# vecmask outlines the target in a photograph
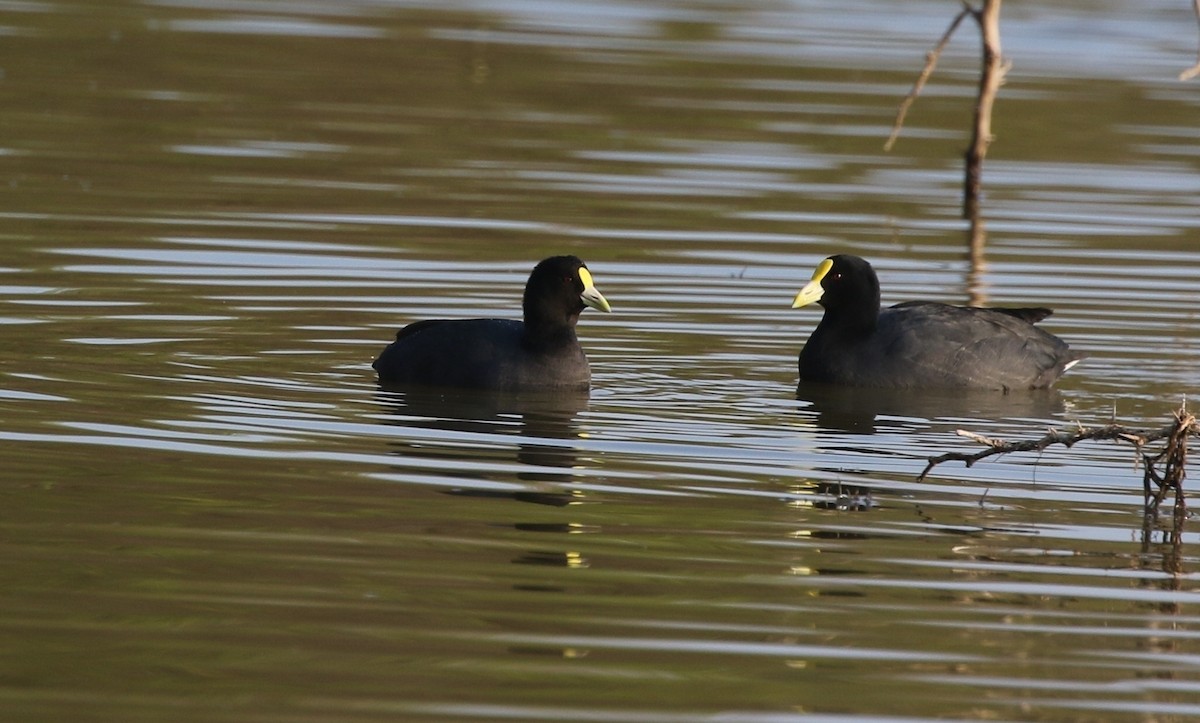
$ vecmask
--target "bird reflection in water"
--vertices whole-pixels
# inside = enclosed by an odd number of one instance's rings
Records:
[[[997,393],[990,390],[924,390],[860,388],[813,382],[800,382],[796,392],[797,401],[808,404],[800,412],[811,416],[822,431],[867,435],[874,434],[881,418],[903,419],[909,424],[926,424],[930,427],[940,426],[938,420],[953,420],[945,423],[957,427],[962,425],[962,420],[978,420],[1023,419],[1050,420],[1062,414],[1067,408],[1061,393],[1054,389],[1033,389]]]
[[[570,486],[575,481],[578,459],[576,417],[588,407],[589,391],[569,389],[509,391],[491,391],[423,388],[385,389],[382,398],[392,414],[391,423],[425,431],[411,439],[391,442],[397,454],[408,457],[436,458],[446,461],[451,474],[458,478],[469,477],[506,485],[509,489],[463,486],[448,487],[445,494],[463,497],[505,499],[551,507],[564,508],[584,502],[585,492]],[[579,551],[535,549],[518,556],[511,561],[516,564],[578,568],[588,567],[588,561]],[[504,522],[522,533],[579,535],[598,531],[595,526],[574,522],[537,522]],[[447,432],[444,440],[429,432]],[[519,466],[514,473],[511,463],[514,457]],[[514,481],[521,483],[518,489],[512,489]]]
[[[456,477],[477,477],[488,481],[511,483],[514,479],[531,483],[516,491],[463,487],[450,488],[447,494],[482,497],[501,497],[550,506],[567,506],[578,500],[578,491],[563,488],[572,481],[578,454],[570,440],[578,438],[574,418],[588,406],[588,392],[584,390],[555,390],[510,392],[421,388],[401,390],[385,388],[381,398],[391,414],[391,424],[428,431],[408,440],[396,440],[391,443],[398,455],[442,459],[451,463],[447,466]],[[509,463],[514,457],[523,467],[513,475]],[[496,462],[494,470],[477,463]],[[429,433],[446,432],[444,439]],[[514,435],[518,438],[514,451],[511,442]],[[470,463],[455,467],[454,461]]]

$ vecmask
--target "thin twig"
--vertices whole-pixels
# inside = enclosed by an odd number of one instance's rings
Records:
[[[1182,82],[1188,80],[1200,74],[1200,49],[1198,49],[1197,59],[1196,64],[1180,73],[1179,78]],[[1194,0],[1194,8],[1197,19],[1198,25],[1200,25],[1200,0]]]
[[[907,112],[922,90],[935,68],[939,58],[954,32],[961,23],[963,19],[969,15],[979,18],[977,12],[964,1],[964,7],[953,20],[935,47],[927,53],[925,65],[909,93],[900,104],[894,124],[890,135],[884,146],[884,151],[890,151],[900,134]]]

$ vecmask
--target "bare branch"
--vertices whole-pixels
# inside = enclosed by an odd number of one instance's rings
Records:
[[[928,458],[928,463],[916,479],[923,480],[933,468],[939,464],[950,461],[960,461],[970,468],[975,462],[997,455],[1018,452],[1042,451],[1053,445],[1058,444],[1070,447],[1082,440],[1107,440],[1126,439],[1129,435],[1149,441],[1164,438],[1169,432],[1165,430],[1158,430],[1151,432],[1132,432],[1119,425],[1107,425],[1094,429],[1082,429],[1072,434],[1065,434],[1057,430],[1052,430],[1038,439],[1010,442],[1002,439],[985,437],[965,430],[956,430],[956,434],[984,445],[986,449],[973,453],[950,452]]]
[[[1070,434],[1052,429],[1040,438],[1014,442],[988,437],[964,430],[955,431],[960,436],[965,437],[985,446],[983,450],[973,453],[952,452],[930,457],[926,466],[916,479],[923,480],[939,464],[950,461],[962,461],[968,467],[983,459],[1002,454],[1017,452],[1042,451],[1058,443],[1068,448],[1081,441],[1088,440],[1128,442],[1140,450],[1151,443],[1166,439],[1178,444],[1190,436],[1200,437],[1200,426],[1195,417],[1182,408],[1175,415],[1175,422],[1156,430],[1133,430],[1118,424],[1110,424],[1095,428],[1081,428]],[[1149,457],[1152,462],[1156,457]]]
[[[964,7],[953,20],[935,47],[927,53],[925,65],[909,93],[900,104],[894,124],[890,135],[884,146],[884,151],[890,151],[900,134],[907,112],[922,90],[935,68],[939,58],[954,32],[961,23],[964,18],[970,15],[978,17],[975,10],[964,2]],[[1200,0],[1195,1],[1200,4]]]
[[[982,67],[971,142],[965,154],[966,169],[964,183],[964,198],[963,217],[969,219],[978,216],[979,202],[982,190],[982,165],[993,138],[991,127],[992,111],[997,94],[1011,65],[1002,56],[999,24],[1001,0],[984,0],[982,8],[974,14],[981,31],[982,51]]]

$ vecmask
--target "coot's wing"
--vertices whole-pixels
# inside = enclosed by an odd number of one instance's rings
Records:
[[[977,308],[1008,315],[1022,320],[1030,324],[1035,324],[1054,314],[1053,310],[1045,307],[955,307],[972,309]],[[936,302],[920,301],[909,301],[896,304],[889,308],[903,308],[913,306],[936,304]]]
[[[882,312],[876,334],[881,354],[891,369],[881,367],[877,374],[889,374],[900,382],[892,386],[989,387],[999,389],[1014,389],[1049,386],[1075,357],[1062,340],[1035,327],[1025,319],[1040,315],[1039,309],[997,310],[974,307],[959,307],[930,302],[909,302]]]
[[[373,364],[382,381],[395,384],[484,388],[496,387],[513,364],[519,364],[523,356],[521,345],[522,322],[498,319],[472,319],[468,320],[431,320],[416,322],[401,329],[395,342],[385,348]]]
[[[452,320],[436,319],[424,320],[411,323],[397,331],[396,336],[397,341],[438,325],[450,322]]]

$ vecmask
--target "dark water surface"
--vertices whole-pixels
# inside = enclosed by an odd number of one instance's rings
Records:
[[[1014,65],[998,102],[984,209],[989,237],[984,266],[968,263],[958,195],[978,50],[969,25],[960,29],[892,154],[881,152],[898,102],[958,6],[952,2],[647,2],[162,0],[0,2],[0,455],[1,602],[0,717],[9,720],[341,721],[392,720],[766,721],[864,718],[1179,721],[1200,715],[1200,525],[1142,520],[1141,477],[1128,447],[1099,443],[940,468],[924,483],[914,481],[928,454],[973,450],[955,428],[1016,439],[1108,420],[1155,428],[1200,387],[1200,85],[1175,79],[1195,59],[1195,25],[1188,2],[1005,3],[1005,44]],[[873,259],[888,303],[917,298],[1055,307],[1045,326],[1091,355],[1052,392],[1038,395],[795,395],[795,357],[820,312],[787,308],[819,259],[841,250]],[[406,395],[378,390],[369,362],[399,325],[424,317],[515,316],[531,264],[555,252],[585,257],[615,313],[586,312],[579,328],[595,374],[591,395]]]

